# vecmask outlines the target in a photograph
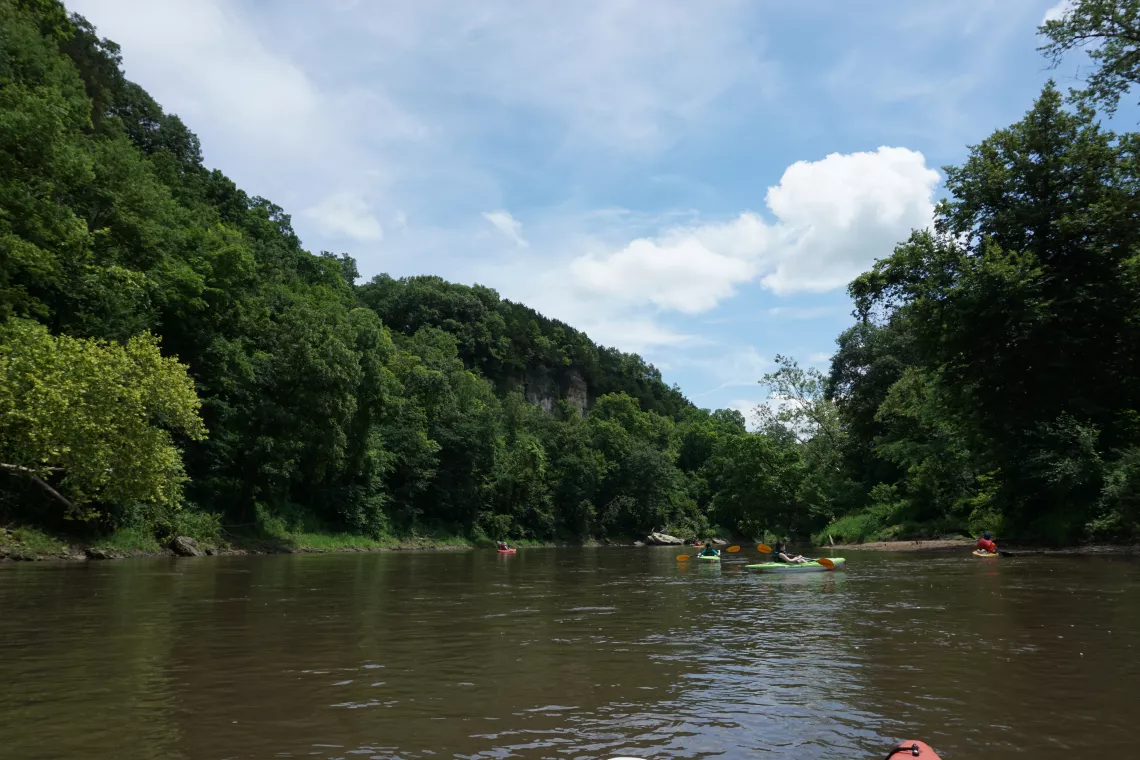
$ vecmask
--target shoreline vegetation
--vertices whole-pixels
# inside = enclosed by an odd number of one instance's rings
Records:
[[[220,545],[193,543],[198,556],[239,556],[250,555],[492,550],[496,543],[492,541],[477,541],[451,536],[414,536],[373,539],[351,534],[299,533],[275,537],[235,536]],[[0,562],[95,561],[145,558],[197,556],[191,553],[180,553],[170,541],[165,547],[128,532],[113,535],[100,541],[86,542],[50,535],[33,527],[0,527]],[[811,554],[869,551],[903,553],[937,553],[966,552],[974,546],[975,539],[964,537],[878,541],[862,543],[804,547]],[[1074,556],[1140,555],[1140,544],[1085,544],[1057,547],[1047,547],[1001,543],[1002,548],[1021,555]],[[639,539],[590,541],[511,541],[519,549],[563,547],[618,547],[681,551],[701,541],[690,541],[683,545],[648,545]],[[748,541],[734,541],[747,546]]]
[[[119,46],[57,0],[0,0],[0,511],[5,554],[101,557],[181,551],[333,551],[480,546],[500,537],[524,547],[562,540],[579,545],[660,531],[676,536],[778,536],[826,546],[992,532],[1008,545],[1071,547],[1140,541],[1140,132],[1114,132],[1105,118],[1140,81],[1140,40],[1119,31],[1140,27],[1140,3],[1080,0],[1038,30],[1053,61],[1096,39],[1087,90],[1067,94],[1048,81],[1019,121],[964,149],[960,165],[948,166],[931,226],[904,234],[847,286],[854,310],[825,370],[778,355],[760,383],[769,393],[748,424],[740,410],[699,408],[641,356],[597,344],[581,331],[479,285],[456,284],[435,276],[363,278],[349,253],[306,250],[283,207],[249,194],[204,160],[198,136],[125,75]]]

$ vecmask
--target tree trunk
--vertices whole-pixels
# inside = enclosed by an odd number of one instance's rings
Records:
[[[0,463],[0,469],[6,470],[26,475],[39,486],[45,490],[55,499],[71,510],[75,510],[73,504],[48,483],[38,476],[37,471],[23,466],[4,463]],[[64,468],[53,467],[45,468],[52,472],[62,472]]]

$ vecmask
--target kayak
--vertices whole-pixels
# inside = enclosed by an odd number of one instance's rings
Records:
[[[979,550],[975,550],[971,553],[975,556],[985,558],[993,558],[1002,556],[998,553],[991,553]]]
[[[902,742],[896,747],[892,749],[886,760],[902,760],[902,758],[917,757],[926,760],[941,760],[940,756],[936,754],[932,748],[924,742],[915,740],[907,740]],[[645,759],[626,756],[611,757],[607,760],[643,760]]]
[[[697,560],[704,561],[715,562],[720,561],[721,557],[718,555],[709,556],[703,555],[697,555],[696,558]]]
[[[516,554],[516,548],[510,548],[505,550],[499,548],[497,551],[498,554]]]
[[[809,563],[795,564],[772,562],[746,565],[746,569],[755,570],[760,572],[779,573],[827,572],[832,569],[823,566],[814,561]],[[830,558],[835,565],[834,570],[844,570],[845,558]]]
[[[927,760],[942,760],[930,746],[923,742],[915,740],[907,740],[902,742],[887,755],[887,760],[893,759],[897,760],[908,757],[918,757]]]

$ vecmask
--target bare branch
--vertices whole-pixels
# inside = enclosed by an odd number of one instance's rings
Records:
[[[52,497],[64,505],[70,510],[74,510],[73,504],[53,487],[45,481],[38,475],[36,470],[24,466],[4,463],[0,463],[0,469],[27,475],[34,482],[49,493]],[[62,472],[64,468],[54,467],[43,468],[52,472]]]

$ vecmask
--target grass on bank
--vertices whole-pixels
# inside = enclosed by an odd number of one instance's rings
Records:
[[[6,556],[15,559],[33,559],[49,556],[63,556],[67,554],[68,547],[66,543],[38,529],[26,527],[14,527],[12,528],[0,528],[0,556]]]

